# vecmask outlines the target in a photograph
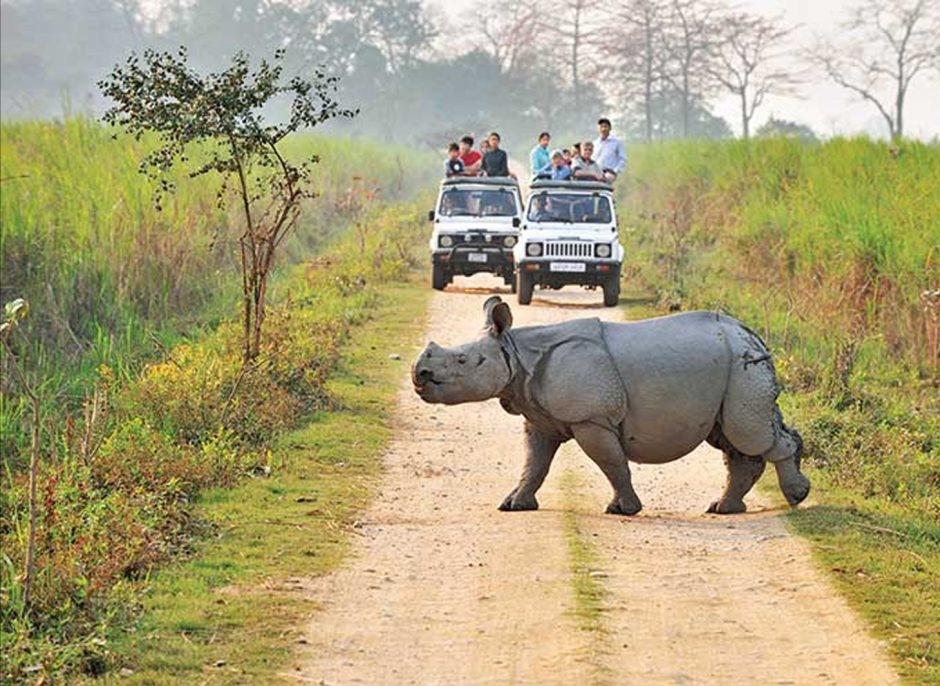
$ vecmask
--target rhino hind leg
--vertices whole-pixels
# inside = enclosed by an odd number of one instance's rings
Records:
[[[627,456],[617,433],[597,425],[585,423],[573,426],[574,436],[580,447],[598,466],[610,482],[614,492],[614,497],[605,509],[607,514],[631,515],[636,514],[642,509],[642,504],[633,487]]]
[[[779,486],[790,506],[794,507],[804,500],[809,494],[811,485],[809,480],[800,470],[801,459],[803,451],[803,440],[797,431],[786,426],[782,421],[782,416],[778,408],[775,417],[778,427],[778,435],[773,447],[765,456],[768,460],[773,462],[777,472]]]
[[[724,514],[744,513],[747,509],[743,498],[759,480],[767,464],[763,457],[745,455],[733,447],[721,431],[721,427],[716,424],[707,440],[712,446],[722,450],[724,454],[724,462],[728,472],[724,490],[719,499],[710,504],[707,513]]]
[[[776,402],[779,390],[766,347],[753,334],[742,328],[747,349],[740,359],[733,364],[721,410],[720,431],[725,441],[742,455],[759,456],[775,465],[781,490],[791,506],[795,506],[809,495],[810,482],[800,471],[800,459],[802,452],[802,441],[798,433],[784,424],[782,414]]]

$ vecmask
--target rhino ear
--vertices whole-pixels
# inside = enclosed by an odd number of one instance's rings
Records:
[[[486,314],[486,322],[487,328],[493,332],[497,336],[512,327],[512,315],[508,304],[502,301],[499,296],[491,296],[484,304],[484,310]]]

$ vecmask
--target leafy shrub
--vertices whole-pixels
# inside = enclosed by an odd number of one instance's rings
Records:
[[[284,297],[268,310],[266,343],[257,361],[247,369],[241,365],[241,340],[236,324],[226,322],[205,338],[167,350],[164,360],[146,366],[136,378],[122,381],[108,367],[101,367],[94,411],[68,418],[61,430],[53,431],[55,452],[44,457],[39,482],[44,484],[37,540],[37,579],[31,608],[22,604],[23,529],[27,517],[25,476],[11,471],[11,486],[1,491],[0,634],[5,650],[0,658],[0,679],[21,679],[70,674],[77,670],[98,674],[115,660],[102,640],[107,627],[133,621],[140,579],[155,565],[191,548],[193,540],[212,530],[194,507],[196,493],[209,486],[223,486],[248,475],[265,476],[268,444],[281,430],[297,425],[311,410],[330,408],[326,385],[346,338],[354,333],[353,326],[366,320],[380,295],[377,286],[404,277],[416,261],[415,252],[424,231],[417,205],[369,209],[360,215],[367,234],[346,233],[330,250],[277,284]]]

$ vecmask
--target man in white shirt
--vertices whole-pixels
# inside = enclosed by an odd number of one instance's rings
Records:
[[[608,118],[600,118],[598,122],[599,136],[594,143],[595,159],[603,171],[606,182],[613,182],[620,173],[626,168],[627,158],[623,144],[620,140],[610,135],[611,123]]]

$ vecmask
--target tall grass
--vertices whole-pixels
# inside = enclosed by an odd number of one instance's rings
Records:
[[[783,397],[804,431],[810,455],[832,483],[874,501],[904,505],[911,516],[935,521],[940,515],[940,351],[937,341],[940,298],[930,294],[940,289],[940,145],[905,142],[896,147],[862,138],[833,140],[821,145],[805,145],[793,140],[664,143],[633,149],[630,183],[621,188],[621,204],[629,218],[633,281],[656,291],[674,308],[717,307],[730,311],[759,329],[777,353],[778,367],[789,391]]]
[[[25,122],[0,124],[0,258],[2,262],[1,302],[24,296],[32,307],[25,338],[14,341],[19,352],[44,385],[47,407],[77,406],[89,381],[104,364],[120,376],[132,376],[142,360],[156,354],[176,336],[234,314],[239,285],[237,273],[237,213],[227,214],[217,204],[219,180],[208,175],[191,181],[180,171],[170,178],[177,191],[164,197],[161,212],[155,208],[153,182],[138,172],[139,160],[151,148],[152,140],[135,141],[87,118],[72,118],[59,122]],[[412,192],[426,177],[418,158],[409,150],[360,141],[301,135],[286,142],[288,155],[318,154],[321,160],[315,169],[315,184],[320,195],[304,212],[301,223],[283,250],[282,264],[307,257],[347,223],[355,193],[365,185],[382,188],[381,196],[392,200]],[[5,372],[0,423],[4,459],[22,452],[21,407]]]
[[[67,147],[81,139],[99,167],[131,145],[121,175],[50,173],[62,195],[45,188],[40,199],[21,189],[19,205],[4,192],[4,286],[28,297],[42,316],[17,353],[45,357],[30,367],[47,385],[67,385],[83,395],[72,404],[47,394],[36,527],[36,568],[29,604],[24,600],[22,571],[26,545],[28,480],[16,461],[15,385],[4,378],[4,469],[0,516],[0,681],[71,680],[80,672],[95,675],[108,668],[115,658],[104,638],[110,630],[131,625],[148,570],[186,551],[213,528],[195,515],[193,502],[201,490],[271,473],[269,444],[276,435],[331,403],[325,385],[351,327],[368,315],[377,298],[376,284],[401,278],[414,264],[413,249],[423,228],[415,205],[379,203],[383,190],[390,199],[409,193],[422,174],[423,159],[394,150],[376,150],[369,143],[302,138],[291,142],[291,154],[320,153],[319,198],[307,206],[284,263],[304,261],[283,270],[270,299],[266,333],[258,363],[247,369],[241,362],[235,306],[228,317],[219,301],[237,294],[237,272],[222,244],[237,225],[215,207],[215,187],[182,179],[162,214],[153,210],[147,185],[132,163],[144,148],[125,140],[112,140],[105,129],[84,120],[58,125],[17,125],[2,158],[24,161],[27,148],[42,149],[52,157],[56,139]],[[68,335],[47,334],[41,327],[85,303]],[[191,334],[148,353],[149,335],[187,328]],[[136,213],[105,215],[103,208],[128,206],[125,196],[132,191],[140,195]],[[74,284],[68,298],[44,299],[46,291],[57,292],[60,284]],[[77,286],[88,273],[99,277],[92,295]],[[8,255],[20,281],[10,285],[5,278]],[[146,300],[150,286],[170,294],[166,299]],[[221,312],[194,331],[188,322],[206,318],[206,312]],[[69,202],[84,203],[70,225]],[[94,328],[76,328],[84,316],[95,321]],[[107,341],[93,352],[91,333]],[[135,237],[166,232],[166,241]],[[39,156],[28,169],[43,173]],[[33,131],[47,148],[28,140]]]

